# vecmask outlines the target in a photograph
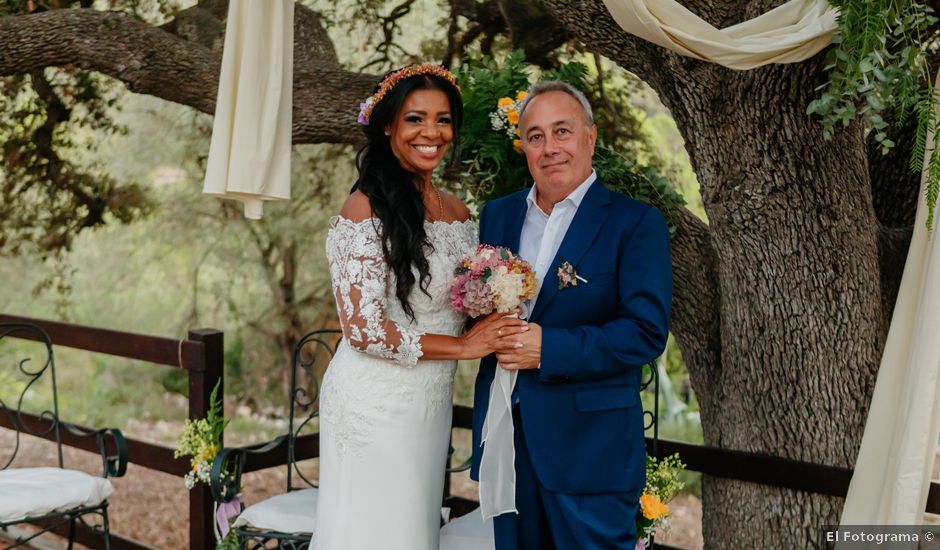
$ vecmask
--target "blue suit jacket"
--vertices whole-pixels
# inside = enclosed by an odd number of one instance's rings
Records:
[[[520,371],[517,384],[523,426],[533,465],[541,484],[551,491],[566,493],[610,493],[640,489],[645,483],[644,420],[638,392],[643,365],[659,357],[666,345],[671,304],[672,279],[667,225],[659,211],[606,188],[598,178],[585,195],[548,271],[529,319],[542,327],[541,369]],[[507,247],[517,253],[527,206],[525,190],[488,203],[480,216],[480,242]],[[482,360],[475,385],[472,478],[478,480],[481,432],[496,363],[494,354]],[[567,260],[586,281],[559,290],[557,269]]]

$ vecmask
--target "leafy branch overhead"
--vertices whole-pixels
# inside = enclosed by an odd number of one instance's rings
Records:
[[[73,238],[83,230],[104,225],[108,219],[128,222],[149,211],[152,206],[141,186],[131,182],[118,182],[107,169],[84,152],[92,148],[95,133],[121,133],[126,131],[113,120],[113,111],[118,95],[101,76],[72,68],[34,70],[30,75],[0,79],[0,119],[6,121],[0,129],[3,169],[0,173],[0,255],[32,251],[46,253],[69,248]]]
[[[937,19],[931,6],[917,2],[888,0],[831,0],[840,9],[839,31],[834,40],[836,46],[828,52],[826,69],[830,71],[828,81],[820,86],[821,96],[808,105],[807,112],[821,116],[824,137],[830,141],[837,126],[846,127],[859,116],[865,121],[884,154],[897,145],[888,135],[889,117],[901,128],[911,116],[916,118],[916,139],[910,159],[910,170],[920,172],[929,153],[925,189],[928,209],[927,226],[932,229],[940,182],[940,157],[935,148],[927,150],[928,136],[932,142],[940,142],[940,128],[937,123],[937,91],[933,86],[936,70],[931,66],[932,54],[938,49]]]

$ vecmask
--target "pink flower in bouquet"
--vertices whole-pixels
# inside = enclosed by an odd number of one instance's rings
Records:
[[[459,311],[466,311],[464,303],[464,295],[463,288],[470,279],[470,274],[464,274],[458,276],[451,289],[451,303],[454,308]]]
[[[530,264],[520,259],[506,248],[480,244],[473,255],[461,261],[458,265],[456,272],[457,277],[451,289],[451,302],[455,309],[476,318],[497,311],[508,311],[533,297],[536,289],[536,278]]]
[[[477,317],[489,314],[493,311],[493,289],[486,283],[479,279],[470,279],[464,286],[464,296],[463,305],[468,314],[472,317]]]

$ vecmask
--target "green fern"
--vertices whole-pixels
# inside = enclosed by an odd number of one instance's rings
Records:
[[[927,228],[933,228],[934,215],[938,196],[938,191],[940,191],[940,156],[936,152],[936,144],[940,142],[940,133],[934,124],[933,140],[935,145],[931,150],[931,154],[927,171],[927,176],[925,184],[926,201],[928,210],[927,219]]]
[[[937,38],[929,34],[931,26],[937,21],[932,8],[924,3],[899,0],[830,0],[839,10],[839,31],[834,41],[835,47],[829,51],[825,69],[830,71],[828,82],[819,88],[820,96],[808,104],[807,113],[819,115],[825,139],[831,139],[838,126],[846,126],[858,116],[862,117],[884,154],[896,145],[888,136],[887,117],[900,127],[913,112],[917,118],[916,140],[910,161],[911,170],[919,171],[923,168],[925,155],[929,155],[926,187],[929,212],[927,228],[931,230],[940,177],[940,158],[935,147],[927,150],[927,136],[935,132],[937,97],[930,74],[928,63],[931,45]]]

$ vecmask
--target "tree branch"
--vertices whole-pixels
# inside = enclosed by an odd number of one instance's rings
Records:
[[[687,209],[679,206],[676,217],[677,231],[671,242],[674,288],[671,330],[679,344],[690,367],[690,375],[703,409],[710,407],[713,401],[721,398],[719,388],[715,387],[720,379],[718,371],[721,367],[720,296],[716,255],[711,243],[708,226]]]
[[[0,76],[23,74],[51,66],[73,65],[106,74],[124,82],[131,91],[151,95],[189,106],[206,113],[214,113],[221,59],[220,53],[198,43],[182,39],[160,28],[149,26],[128,16],[112,12],[65,9],[36,14],[4,17],[0,19]],[[336,69],[334,56],[324,55],[320,59],[303,58],[295,64],[293,138],[295,143],[359,143],[361,139],[356,122],[358,102],[369,93],[378,77]]]

